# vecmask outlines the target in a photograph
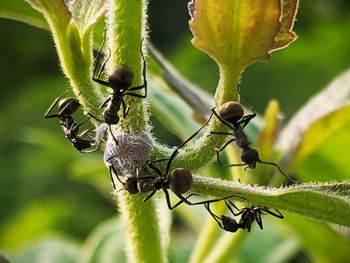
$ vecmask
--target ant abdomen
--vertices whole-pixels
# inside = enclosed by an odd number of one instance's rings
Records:
[[[221,216],[221,217],[223,228],[225,231],[232,232],[236,232],[239,228],[240,225],[237,222],[234,218],[228,217],[224,215]]]
[[[219,114],[222,118],[224,120],[229,123],[237,123],[244,115],[244,110],[242,106],[237,102],[231,101],[229,101],[220,106],[219,110]]]
[[[112,74],[108,76],[108,81],[110,85],[110,87],[114,90],[121,90],[126,89],[132,85],[134,79],[134,75],[132,70],[131,69],[131,68],[126,65],[119,66],[121,67],[116,68]]]
[[[58,108],[62,115],[69,115],[69,116],[76,112],[80,107],[81,106],[79,102],[76,98],[72,97],[68,97],[60,100],[58,106]]]
[[[181,194],[185,193],[190,190],[192,185],[193,179],[192,175],[189,170],[182,168],[178,168],[173,170],[170,174],[169,179],[169,188],[176,194]]]

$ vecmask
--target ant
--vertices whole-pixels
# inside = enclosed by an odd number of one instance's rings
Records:
[[[170,157],[156,160],[146,163],[146,169],[142,169],[147,171],[152,170],[157,176],[150,175],[142,176],[138,170],[136,172],[136,176],[131,174],[127,174],[124,181],[120,180],[117,170],[113,165],[109,165],[110,176],[111,176],[114,188],[115,190],[115,185],[113,181],[113,172],[119,181],[123,186],[125,190],[131,194],[142,193],[147,193],[152,192],[143,200],[146,201],[152,197],[158,190],[162,189],[165,195],[168,208],[171,210],[183,203],[190,205],[197,205],[220,201],[224,199],[233,197],[234,195],[225,198],[208,200],[199,202],[191,202],[187,199],[196,194],[191,194],[186,197],[182,195],[191,189],[193,178],[191,172],[184,168],[178,168],[171,170],[171,166],[173,161],[178,154],[180,149],[182,148],[200,132],[210,120],[210,117],[205,124],[197,131],[173,151]],[[168,188],[181,200],[174,205],[171,204]],[[163,172],[152,164],[163,161],[167,161],[165,172]],[[108,159],[106,163],[110,163]]]
[[[140,98],[146,98],[147,94],[146,64],[144,56],[142,52],[142,44],[140,50],[143,61],[143,68],[142,72],[143,80],[143,84],[135,87],[131,87],[134,79],[134,74],[131,68],[126,65],[122,65],[117,67],[108,77],[108,81],[102,80],[101,75],[110,56],[110,53],[109,55],[102,65],[96,78],[98,64],[106,38],[104,36],[104,40],[98,53],[93,73],[92,80],[104,86],[111,88],[112,92],[108,98],[101,104],[100,109],[105,108],[103,115],[104,122],[109,125],[115,125],[119,123],[119,117],[118,113],[122,106],[123,114],[123,118],[125,118],[129,111],[123,97],[127,95]],[[144,88],[144,94],[142,95],[131,92],[132,91],[140,90]],[[98,118],[91,116],[96,119]]]
[[[273,212],[263,206],[255,206],[251,205],[250,207],[245,207],[239,210],[236,205],[231,201],[225,201],[226,206],[233,215],[237,216],[241,215],[239,222],[238,222],[233,218],[224,215],[218,216],[213,213],[210,208],[210,203],[203,204],[205,207],[216,222],[218,223],[219,227],[226,231],[231,232],[235,232],[241,229],[245,230],[246,228],[248,232],[250,232],[252,224],[256,221],[258,225],[261,230],[263,229],[263,225],[261,215],[266,215],[266,213],[276,217],[282,219],[284,218],[282,214],[277,209],[273,209],[277,212]],[[238,212],[236,214],[233,210],[234,207]]]
[[[234,164],[226,165],[226,167],[241,166],[245,166],[245,169],[250,168],[254,169],[256,167],[256,163],[271,165],[277,167],[281,174],[287,179],[295,183],[296,181],[286,175],[279,166],[278,164],[272,162],[262,161],[259,156],[258,151],[250,147],[250,143],[246,135],[243,130],[247,125],[256,115],[254,110],[252,114],[244,115],[244,109],[238,102],[230,101],[225,103],[219,107],[219,113],[216,112],[214,107],[211,111],[214,115],[225,125],[232,131],[230,132],[221,132],[213,131],[209,134],[227,135],[235,137],[230,139],[219,149],[215,149],[218,163],[222,166],[224,166],[220,159],[220,154],[230,143],[235,142],[238,147],[242,149],[241,158],[243,164]],[[239,92],[239,85],[238,90]]]
[[[83,132],[79,133],[80,128],[88,119],[80,123],[75,122],[72,116],[81,106],[77,98],[73,97],[62,98],[70,91],[67,91],[56,99],[45,113],[44,117],[48,119],[51,118],[58,118],[66,136],[77,150],[82,153],[90,153],[98,150],[100,148],[90,149],[95,146],[95,142],[92,140],[88,140],[84,138],[88,136],[91,129],[84,130]],[[59,112],[55,114],[49,114],[57,104]]]

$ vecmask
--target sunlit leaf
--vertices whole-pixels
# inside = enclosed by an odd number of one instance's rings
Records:
[[[342,127],[349,122],[348,111],[349,113],[349,106],[347,106],[350,96],[350,69],[339,76],[325,89],[311,99],[292,119],[282,133],[279,139],[278,146],[283,151],[283,158],[286,163],[289,163],[295,159],[297,151],[299,154],[298,159],[305,158],[307,154],[310,154],[315,147],[334,134]],[[300,155],[300,149],[303,148],[303,155]],[[308,140],[303,138],[308,134]],[[311,128],[310,132],[307,131]]]
[[[292,30],[294,23],[298,7],[298,0],[283,0],[281,1],[282,7],[282,13],[280,23],[281,23],[281,27],[279,31],[274,40],[275,42],[273,46],[273,49],[283,48],[292,42],[297,39],[297,36]]]
[[[295,154],[296,161],[304,158],[321,145],[326,141],[338,131],[346,125],[350,123],[350,105],[349,105],[326,115],[322,117],[313,123],[306,131],[302,136],[296,151]]]
[[[42,15],[30,7],[30,5],[24,1],[23,1],[0,0],[0,17],[14,20],[23,22],[41,28],[48,29],[48,26],[45,20]]]
[[[290,227],[286,231],[289,236],[294,234],[296,238],[301,245],[308,250],[312,257],[314,262],[347,262],[350,260],[350,256],[349,252],[350,246],[349,242],[340,235],[336,230],[342,230],[339,228],[335,228],[333,229],[329,226],[320,222],[312,221],[309,220],[291,213],[285,214],[285,220]]]
[[[196,124],[191,117],[192,111],[189,106],[184,103],[180,98],[173,94],[168,90],[162,89],[161,86],[162,85],[160,79],[153,79],[149,84],[150,89],[149,95],[152,103],[151,105],[151,109],[156,118],[171,132],[183,139],[188,138],[191,134],[198,129],[199,125]]]
[[[33,8],[37,10],[43,14],[47,22],[50,26],[50,28],[66,28],[70,20],[71,16],[71,15],[64,1],[65,0],[50,1],[52,0],[26,0],[27,2],[31,4]],[[58,17],[61,19],[54,19]]]
[[[277,138],[280,127],[279,126],[279,104],[276,100],[271,100],[265,112],[264,117],[264,125],[261,130],[258,136],[257,141],[256,143],[259,150],[259,153],[263,158],[268,157],[272,150]]]
[[[101,224],[97,226],[95,230],[91,233],[83,245],[81,250],[78,255],[78,260],[75,262],[83,263],[87,263],[102,262],[106,263],[119,262],[125,262],[126,260],[124,248],[124,234],[122,222],[117,218],[112,218]]]
[[[105,11],[105,0],[83,0],[85,1],[79,0],[75,0],[70,4],[70,8],[69,8],[72,14],[72,17],[77,24],[82,34],[83,34],[89,30],[99,19],[104,13]]]
[[[54,237],[52,238],[47,238],[33,245],[14,257],[14,262],[18,263],[37,262],[63,263],[71,263],[76,262],[76,254],[78,250],[78,246],[70,240],[62,238]]]

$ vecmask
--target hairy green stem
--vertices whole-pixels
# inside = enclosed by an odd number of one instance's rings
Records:
[[[141,55],[142,45],[146,45],[147,38],[143,35],[144,31],[146,15],[146,9],[142,7],[147,5],[147,0],[135,0],[131,1],[125,0],[117,0],[113,1],[109,1],[108,12],[108,16],[107,43],[111,53],[109,64],[108,62],[109,73],[113,72],[117,66],[126,65],[132,69],[134,76],[133,87],[143,85],[143,79],[141,74],[143,67],[143,63]],[[147,123],[146,107],[143,99],[129,96],[125,96],[125,100],[127,105],[130,109],[128,116],[120,121],[119,126],[123,131],[131,133],[138,133],[145,130]],[[142,90],[138,93],[142,94],[144,91]]]
[[[304,184],[281,188],[262,187],[242,184],[230,181],[216,179],[204,177],[194,176],[194,180],[191,191],[200,195],[209,195],[222,198],[227,197],[234,194],[240,197],[232,197],[238,201],[242,201],[259,206],[263,206],[290,211],[318,220],[321,220],[346,226],[350,226],[350,210],[349,193],[348,189],[343,190],[341,185],[337,183],[321,185]]]
[[[133,86],[137,86],[142,84],[142,79],[141,75],[142,69],[141,50],[141,42],[144,24],[145,10],[147,1],[136,0],[132,1],[128,0],[108,0],[107,25],[107,45],[111,53],[111,56],[108,62],[109,74],[117,67],[123,65],[127,65],[134,71],[134,79]],[[118,200],[124,223],[126,226],[126,239],[128,246],[128,257],[130,262],[164,262],[165,258],[162,249],[161,237],[158,222],[156,210],[152,199],[145,203],[142,201],[143,195],[132,195],[125,192],[118,195]],[[127,133],[137,134],[145,130],[147,118],[146,117],[146,110],[142,99],[126,96],[125,100],[130,109],[128,116],[120,121],[117,127]]]
[[[215,116],[213,116],[207,127],[203,136],[197,140],[190,142],[188,147],[177,156],[173,163],[173,167],[181,167],[189,169],[191,171],[195,171],[204,167],[214,160],[215,151],[213,149],[220,147],[225,142],[227,138],[226,136],[216,135],[210,135],[208,131],[228,131],[227,127],[222,124]],[[218,113],[218,106],[219,106],[228,101],[238,101],[239,99],[237,91],[237,85],[239,81],[240,71],[233,72],[227,67],[222,67],[220,70],[220,80],[217,89],[215,98],[217,107],[215,109]]]

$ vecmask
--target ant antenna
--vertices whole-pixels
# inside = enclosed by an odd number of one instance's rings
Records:
[[[249,106],[251,110],[251,111],[255,113],[255,111],[252,104],[250,102],[248,98],[243,94],[242,95],[240,88],[241,84],[240,81],[237,85],[237,91],[240,96],[246,101]]]

